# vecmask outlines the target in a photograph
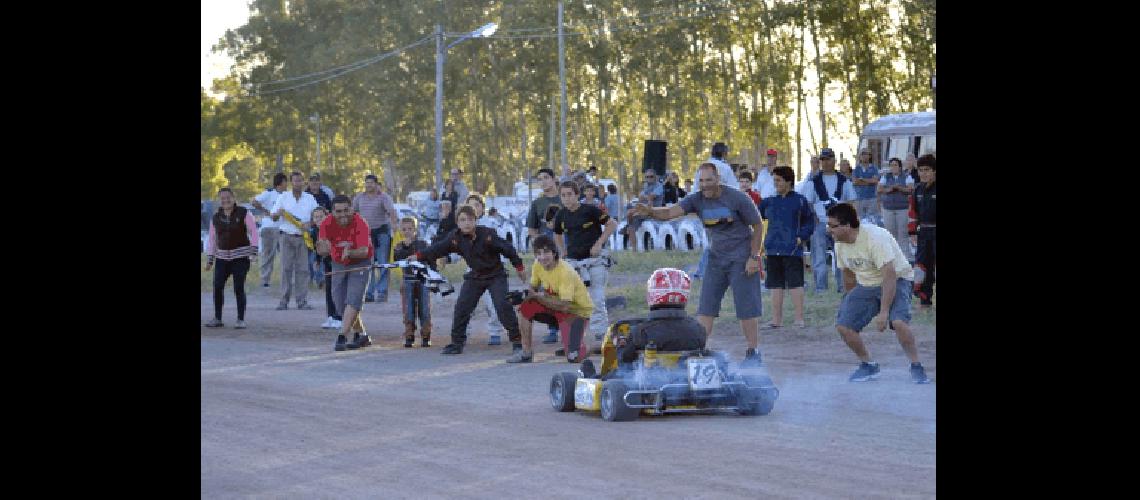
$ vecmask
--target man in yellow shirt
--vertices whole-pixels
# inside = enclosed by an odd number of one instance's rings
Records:
[[[835,241],[835,256],[838,267],[842,272],[846,292],[840,304],[836,326],[847,345],[861,361],[860,366],[848,379],[853,382],[862,382],[879,377],[879,366],[871,358],[860,336],[860,331],[870,323],[878,331],[884,331],[888,325],[895,331],[899,342],[911,362],[910,373],[915,383],[924,384],[930,382],[919,360],[914,336],[909,327],[910,315],[910,299],[914,272],[894,237],[887,230],[871,224],[861,225],[855,209],[849,204],[841,203],[827,209],[827,232]]]
[[[568,264],[560,259],[556,245],[550,236],[540,235],[531,243],[537,258],[529,281],[530,293],[519,306],[517,312],[523,349],[514,353],[506,362],[511,363],[524,363],[532,361],[532,333],[533,321],[559,327],[563,343],[562,352],[566,354],[567,361],[572,363],[584,360],[589,353],[583,333],[588,326],[593,307],[587,288],[576,271]]]

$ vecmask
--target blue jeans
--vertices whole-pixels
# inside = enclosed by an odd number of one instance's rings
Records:
[[[417,282],[405,281],[402,292],[404,308],[403,313],[404,322],[410,322],[414,323],[418,316],[421,328],[431,324],[430,313],[430,292],[424,283]]]
[[[322,261],[322,257],[312,250],[308,250],[308,263],[309,265],[311,278],[314,283],[320,283],[324,281],[324,277],[321,270],[323,266]]]
[[[828,288],[828,282],[829,266],[827,260],[827,251],[833,247],[833,239],[827,234],[825,222],[818,222],[811,237],[811,263],[815,286],[814,289],[817,292],[825,292]],[[837,281],[842,287],[842,279],[837,275]]]
[[[375,251],[374,258],[374,262],[380,264],[388,263],[391,241],[388,224],[384,224],[377,228],[371,229],[370,235]],[[370,280],[366,292],[366,297],[373,297],[384,300],[387,296],[389,277],[389,270],[385,268],[379,269],[373,268],[369,275]],[[377,273],[380,273],[377,279]]]

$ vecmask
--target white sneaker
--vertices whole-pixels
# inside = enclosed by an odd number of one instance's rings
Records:
[[[331,325],[334,320],[331,316],[328,316],[326,320],[322,323],[321,328],[326,329],[331,328]]]
[[[342,321],[340,320],[332,319],[330,324],[330,328],[333,329],[338,329],[342,328]]]

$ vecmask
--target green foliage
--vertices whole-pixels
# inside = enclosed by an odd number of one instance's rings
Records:
[[[444,168],[459,167],[471,190],[505,194],[516,180],[550,162],[549,126],[558,122],[558,45],[553,28],[556,24],[556,3],[529,0],[481,2],[307,1],[253,0],[248,24],[226,34],[216,48],[233,56],[240,71],[214,84],[224,99],[202,98],[202,197],[229,183],[242,197],[265,187],[278,169],[312,172],[316,168],[316,127],[308,118],[320,113],[321,173],[335,192],[349,193],[361,189],[364,175],[373,172],[395,184],[397,196],[430,187],[434,178],[435,41],[431,39],[392,57],[313,85],[272,93],[306,81],[273,82],[356,63],[430,37],[438,22],[446,33],[465,32],[492,20],[500,25],[497,37],[546,36],[542,38],[468,39],[448,50],[444,71]],[[603,177],[618,178],[626,192],[635,186],[644,138],[669,140],[670,169],[691,172],[716,140],[729,143],[731,160],[754,164],[763,148],[793,149],[798,78],[815,78],[814,57],[799,58],[800,40],[812,18],[820,42],[823,80],[841,84],[844,112],[856,128],[879,115],[923,109],[931,105],[930,78],[934,71],[936,5],[930,0],[701,1],[599,0],[565,2],[568,166],[575,169],[595,164]],[[558,167],[558,131],[554,131],[554,166]],[[819,114],[806,109],[805,120]]]

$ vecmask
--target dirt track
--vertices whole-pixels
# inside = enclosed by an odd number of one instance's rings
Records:
[[[545,497],[655,498],[663,494],[687,498],[928,497],[935,496],[936,385],[910,384],[906,359],[891,332],[864,335],[872,354],[884,368],[879,380],[858,385],[846,381],[857,362],[831,327],[762,330],[761,352],[782,394],[770,416],[680,415],[641,418],[633,422],[609,423],[592,414],[554,412],[546,390],[552,374],[577,368],[551,355],[555,346],[537,343],[535,364],[506,365],[510,346],[486,347],[485,318],[476,314],[467,350],[460,356],[440,356],[450,325],[450,314],[436,314],[435,347],[403,349],[398,295],[385,304],[367,304],[364,319],[377,345],[358,352],[333,352],[334,332],[316,327],[323,321],[323,291],[310,290],[314,311],[275,311],[277,292],[258,288],[250,294],[246,330],[234,330],[233,294],[227,291],[224,329],[201,328],[201,497],[314,497],[451,498]],[[745,343],[734,321],[718,322],[710,347],[727,351],[734,362],[742,357]],[[937,380],[934,327],[915,327],[920,353],[929,375]],[[212,315],[211,294],[202,293],[202,322]],[[437,310],[450,311],[453,294]]]

